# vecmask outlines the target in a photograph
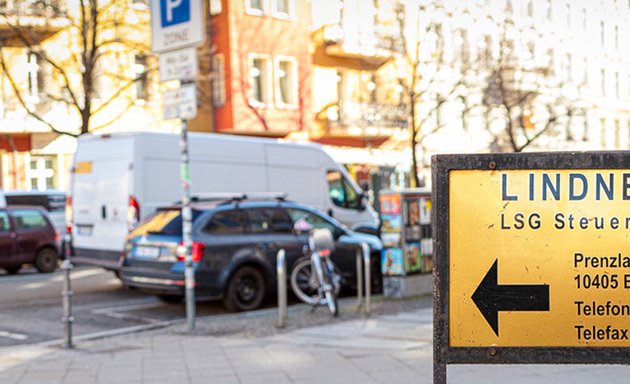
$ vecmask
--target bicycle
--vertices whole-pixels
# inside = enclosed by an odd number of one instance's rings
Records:
[[[310,232],[309,241],[310,258],[301,261],[297,263],[291,274],[291,286],[294,293],[299,299],[307,304],[314,306],[321,305],[327,305],[333,316],[338,316],[338,310],[337,297],[341,287],[342,277],[339,270],[330,258],[331,253],[334,248],[334,242],[332,234],[329,229],[314,229]]]

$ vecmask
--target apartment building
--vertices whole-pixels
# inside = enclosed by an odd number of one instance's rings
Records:
[[[200,67],[204,66],[203,60],[210,59],[210,98],[203,101],[199,116],[190,122],[190,130],[269,137],[286,137],[290,132],[301,131],[308,132],[311,127],[311,72],[309,50],[309,31],[310,9],[306,0],[241,0],[237,1],[209,1],[208,47],[200,49]],[[205,55],[206,49],[210,50],[209,55]]]
[[[0,95],[0,187],[4,189],[65,189],[68,185],[72,156],[76,146],[76,139],[71,136],[57,133],[52,129],[77,135],[85,124],[81,110],[90,110],[89,130],[110,131],[140,129],[160,130],[174,132],[178,127],[171,122],[162,120],[160,92],[154,67],[156,60],[150,56],[149,33],[149,12],[146,2],[135,0],[113,0],[98,6],[95,63],[88,66],[94,74],[88,84],[83,76],[90,49],[85,49],[81,39],[81,26],[80,5],[78,0],[8,0],[0,3],[0,32],[2,61],[5,65],[2,69]]]

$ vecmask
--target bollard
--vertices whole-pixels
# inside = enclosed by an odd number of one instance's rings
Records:
[[[73,322],[72,309],[72,297],[73,293],[71,287],[71,283],[70,274],[73,266],[68,257],[63,262],[61,268],[64,274],[64,282],[62,294],[63,300],[63,316],[62,321],[65,327],[65,341],[63,347],[68,349],[73,348],[72,337],[72,326]]]
[[[357,304],[358,308],[361,308],[363,299],[363,277],[362,258],[363,248],[362,246],[359,248],[357,248],[356,257],[356,262],[357,284]]]
[[[366,315],[370,313],[371,286],[371,260],[370,249],[367,243],[362,243],[361,246],[363,253],[364,264],[365,290],[365,309]]]
[[[278,327],[284,327],[285,320],[287,316],[287,281],[286,270],[285,251],[284,249],[280,249],[277,254],[276,264],[277,272],[277,279],[278,301]]]

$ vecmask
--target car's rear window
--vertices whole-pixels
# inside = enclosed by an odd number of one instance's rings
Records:
[[[44,228],[47,226],[47,222],[42,213],[36,210],[14,210],[10,212],[14,219],[15,224],[18,229],[29,229]]]
[[[174,236],[182,236],[182,219],[180,210],[176,209],[167,209],[165,210],[160,210],[132,231],[131,236],[135,236],[151,234],[156,234]],[[192,210],[193,222],[204,212],[199,210]]]

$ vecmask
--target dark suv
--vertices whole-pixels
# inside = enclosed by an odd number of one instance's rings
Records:
[[[57,246],[58,236],[50,220],[42,208],[36,207],[9,207],[0,209],[0,267],[4,268],[9,274],[17,273],[21,268],[23,264],[32,263],[39,272],[45,273],[54,271],[57,267],[58,255],[58,250]]]
[[[329,228],[335,239],[335,250],[331,257],[342,273],[346,286],[356,286],[356,252],[362,242],[366,242],[370,247],[372,254],[372,279],[378,285],[381,280],[379,256],[381,247],[380,240],[374,236],[352,232],[331,218],[313,209],[294,202],[238,200],[233,201],[193,203],[192,254],[194,263],[197,298],[222,299],[229,310],[250,310],[260,307],[267,294],[276,288],[276,255],[280,249],[285,249],[288,275],[297,261],[308,256],[308,234],[294,230],[296,222],[307,223],[313,228]],[[125,251],[121,259],[121,277],[125,285],[156,294],[165,301],[180,301],[184,294],[184,263],[181,254],[182,230],[181,207],[176,206],[160,210],[134,230],[127,239]]]

